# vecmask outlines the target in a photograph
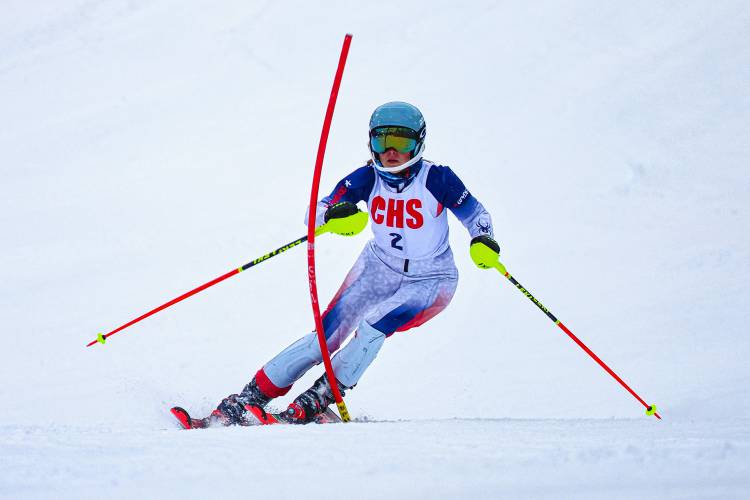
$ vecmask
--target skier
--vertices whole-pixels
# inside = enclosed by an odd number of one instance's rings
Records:
[[[456,288],[458,276],[449,244],[446,208],[450,209],[470,232],[473,261],[481,268],[491,267],[498,259],[499,247],[493,238],[491,216],[449,167],[435,164],[423,158],[427,124],[416,106],[402,102],[389,102],[376,108],[369,122],[369,145],[371,160],[341,180],[329,195],[317,204],[316,227],[334,218],[345,228],[347,218],[358,211],[356,203],[366,201],[375,238],[368,242],[322,317],[328,349],[333,353],[332,364],[341,393],[354,387],[377,355],[386,338],[394,333],[419,326],[441,312],[451,300]],[[296,341],[265,364],[239,394],[233,394],[224,399],[212,413],[210,420],[225,425],[246,425],[255,421],[247,408],[254,406],[262,409],[274,398],[287,394],[297,380],[323,360],[315,331]],[[282,414],[283,419],[292,423],[308,423],[324,412],[335,398],[324,373],[310,388],[299,395]],[[341,345],[356,328],[354,338],[340,350]]]

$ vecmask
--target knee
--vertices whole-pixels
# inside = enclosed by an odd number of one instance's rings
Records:
[[[322,362],[322,355],[320,347],[320,342],[316,332],[312,332],[306,339],[306,351],[311,358],[315,361],[315,364]],[[329,353],[332,353],[338,350],[341,345],[341,340],[340,336],[336,331],[333,334],[326,338],[326,343]]]
[[[312,332],[299,340],[299,348],[301,356],[309,360],[315,364],[321,363],[322,358],[319,341],[316,333]]]
[[[369,344],[376,343],[380,344],[384,341],[386,337],[385,333],[378,330],[365,321],[364,320],[360,322],[357,330],[356,337],[358,337],[360,342]]]

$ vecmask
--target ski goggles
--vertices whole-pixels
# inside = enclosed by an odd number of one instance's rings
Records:
[[[391,148],[395,149],[398,153],[406,153],[414,151],[417,147],[418,137],[417,133],[412,129],[404,127],[379,127],[370,131],[370,145],[373,152],[380,154]]]

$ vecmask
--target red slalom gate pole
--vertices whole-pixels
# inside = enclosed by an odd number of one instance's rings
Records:
[[[351,419],[338,387],[337,381],[334,374],[323,328],[318,299],[315,270],[315,253],[314,248],[316,212],[320,180],[327,141],[334,110],[352,37],[351,33],[347,34],[344,40],[327,108],[317,153],[310,198],[310,204],[308,220],[308,276],[312,308],[315,321],[315,325],[326,373],[340,414],[343,422],[347,422]]]
[[[650,416],[655,416],[661,420],[661,416],[657,412],[656,406],[647,403],[620,377],[559,320],[538,300],[526,289],[510,274],[502,263],[497,262],[496,269],[504,276],[520,291],[528,298],[559,327],[579,346],[639,402],[646,408],[646,414]]]

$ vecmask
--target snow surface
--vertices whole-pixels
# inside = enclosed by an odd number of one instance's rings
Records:
[[[180,432],[170,428],[125,429],[106,426],[1,427],[3,480],[1,493],[19,497],[72,496],[79,498],[217,498],[232,495],[253,498],[424,498],[574,498],[597,499],[671,498],[722,499],[746,496],[750,433],[744,422],[646,424],[638,420],[503,420],[449,419],[303,427],[291,426],[213,429],[206,431]]]
[[[745,1],[644,2],[379,2],[375,7],[346,2],[71,0],[67,2],[4,0],[0,22],[0,312],[3,343],[0,356],[0,496],[9,498],[206,497],[221,494],[292,494],[312,498],[449,498],[475,496],[533,498],[746,498],[750,489],[750,380],[748,327],[750,260],[750,139],[750,7]],[[178,432],[166,409],[175,404],[204,415],[225,395],[239,390],[266,359],[312,328],[304,251],[296,248],[113,337],[106,346],[83,347],[89,340],[165,301],[300,236],[320,129],[343,36],[355,34],[332,128],[322,182],[323,191],[366,159],[366,122],[374,106],[392,99],[409,100],[424,110],[428,125],[427,159],[452,166],[493,215],[504,261],[510,272],[647,400],[658,405],[664,421],[658,422],[496,272],[475,269],[468,258],[466,231],[452,218],[452,242],[462,280],[447,311],[417,330],[392,337],[346,403],[353,415],[377,423]],[[347,239],[322,236],[317,246],[320,300],[330,299],[368,236]],[[321,371],[313,370],[298,386],[302,391]]]

